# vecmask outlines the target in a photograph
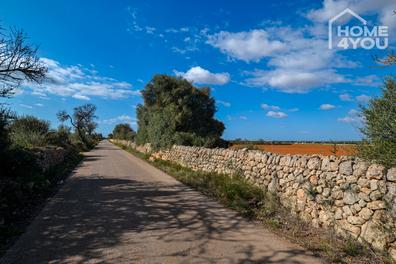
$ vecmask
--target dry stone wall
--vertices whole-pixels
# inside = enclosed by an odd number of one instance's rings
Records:
[[[362,242],[368,243],[376,250],[389,252],[392,257],[396,260],[396,168],[386,170],[383,166],[376,164],[370,164],[354,157],[342,157],[311,155],[280,155],[259,151],[243,149],[239,150],[221,149],[211,149],[196,147],[174,146],[170,149],[153,153],[152,157],[174,162],[186,167],[196,170],[229,174],[241,174],[251,182],[278,195],[282,204],[305,220],[319,227],[331,228],[341,235],[350,236]]]
[[[61,147],[43,147],[41,148],[37,148],[32,150],[37,159],[36,161],[38,166],[42,169],[41,170],[45,172],[54,166],[58,165],[64,162],[65,157],[66,153],[65,149]]]

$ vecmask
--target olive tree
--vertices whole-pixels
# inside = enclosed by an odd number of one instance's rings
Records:
[[[365,137],[359,148],[359,153],[361,157],[381,163],[389,167],[396,166],[396,83],[391,77],[386,80],[382,93],[382,96],[371,99],[367,106],[362,106],[362,115],[364,123],[361,131]]]
[[[150,142],[154,148],[168,147],[174,144],[189,145],[212,147],[219,146],[225,142],[220,138],[224,130],[224,124],[213,117],[216,111],[214,98],[210,94],[210,89],[206,87],[202,88],[195,87],[188,81],[184,79],[165,75],[156,75],[145,87],[142,92],[144,104],[137,106],[137,113],[138,124],[137,141],[140,144]]]

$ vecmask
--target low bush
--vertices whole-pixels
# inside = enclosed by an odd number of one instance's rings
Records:
[[[48,141],[47,140],[47,136],[49,129],[50,124],[48,121],[42,120],[33,116],[26,116],[16,117],[11,123],[9,129],[10,133],[10,137],[13,144],[24,148],[28,148],[41,147],[47,145]]]

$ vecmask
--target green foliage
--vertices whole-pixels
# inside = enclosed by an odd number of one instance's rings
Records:
[[[388,167],[396,166],[396,82],[390,78],[386,80],[382,96],[371,100],[367,107],[362,107],[362,112],[364,119],[364,126],[361,130],[365,137],[362,143],[359,147],[359,153],[361,157],[370,160],[383,164]]]
[[[136,132],[132,129],[128,123],[123,123],[125,124],[117,124],[113,130],[112,135],[113,138],[116,139],[127,140],[134,141],[134,140],[136,136]]]
[[[56,130],[51,130],[48,134],[47,139],[49,144],[52,145],[63,147],[69,147],[71,144],[72,146],[71,137],[71,128],[64,125],[60,125]]]
[[[224,130],[224,124],[213,117],[216,111],[214,98],[210,96],[210,88],[196,88],[191,83],[184,79],[163,75],[156,75],[145,87],[142,93],[144,101],[144,105],[139,105],[137,109],[138,126],[139,128],[136,139],[138,144],[151,143],[154,149],[169,147],[174,144],[212,147],[219,146],[225,142],[220,138]]]
[[[28,115],[26,116],[17,117],[11,124],[10,127],[10,132],[11,140],[13,144],[21,147],[28,148],[41,147],[47,145],[47,134],[49,131],[49,127],[50,123],[47,121],[39,119],[33,116]]]

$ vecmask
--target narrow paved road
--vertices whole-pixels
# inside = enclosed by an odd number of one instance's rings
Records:
[[[92,151],[88,153],[86,159],[75,171],[58,193],[53,197],[24,234],[0,261],[2,263],[173,263],[320,263],[301,248],[278,237],[258,224],[251,223],[239,217],[232,211],[224,208],[216,202],[185,186],[166,174],[104,140]]]

